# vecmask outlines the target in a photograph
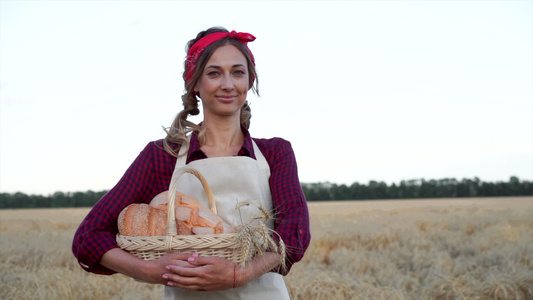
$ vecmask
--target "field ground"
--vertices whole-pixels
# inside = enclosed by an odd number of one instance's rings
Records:
[[[312,242],[302,262],[295,265],[286,280],[293,299],[533,299],[533,197],[514,197],[510,198],[485,198],[320,202],[310,202]],[[162,287],[140,283],[121,275],[101,276],[87,273],[79,267],[70,250],[72,235],[89,209],[38,209],[34,210],[0,210],[0,299],[158,299],[162,297]]]

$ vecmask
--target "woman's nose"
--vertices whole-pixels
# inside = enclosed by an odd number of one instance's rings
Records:
[[[232,76],[224,76],[224,78],[222,84],[222,89],[233,89],[234,87],[234,83],[232,78],[230,77]]]

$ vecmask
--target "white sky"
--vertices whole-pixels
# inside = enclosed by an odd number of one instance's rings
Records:
[[[0,0],[0,191],[45,194],[61,191],[77,191],[111,189],[147,142],[165,137],[160,126],[168,126],[181,107],[182,79],[185,43],[200,31],[216,25],[252,33],[258,39],[249,45],[257,60],[261,98],[251,97],[253,113],[251,132],[254,137],[279,136],[291,141],[296,152],[301,182],[365,183],[375,180],[391,183],[411,179],[472,178],[476,176],[485,181],[506,181],[513,175],[525,180],[533,180],[533,1],[238,1],[12,1]]]

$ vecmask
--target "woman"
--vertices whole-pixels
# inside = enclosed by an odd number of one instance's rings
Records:
[[[219,299],[242,297],[257,299],[288,299],[288,293],[281,275],[287,274],[293,264],[301,259],[310,242],[309,217],[306,202],[298,179],[296,161],[290,143],[280,138],[264,139],[252,139],[248,131],[251,114],[246,98],[250,89],[257,93],[257,78],[254,58],[247,44],[255,39],[250,33],[229,32],[223,28],[211,28],[200,33],[188,43],[184,75],[186,93],[182,98],[184,109],[177,116],[164,140],[150,142],[131,165],[117,185],[98,202],[80,225],[73,241],[73,252],[83,269],[99,274],[112,274],[116,272],[150,283],[165,284],[165,298],[172,299],[214,298]],[[256,258],[241,268],[229,260],[216,257],[199,257],[195,254],[172,253],[152,261],[142,260],[117,247],[115,236],[117,232],[117,218],[122,209],[132,203],[149,203],[153,197],[168,189],[174,169],[185,165],[199,170],[207,179],[214,193],[220,216],[236,225],[243,220],[243,212],[235,213],[236,203],[255,198],[254,206],[273,212],[274,220],[271,225],[287,247],[285,268],[280,268],[280,254],[269,252]],[[195,198],[202,195],[203,191],[195,185],[181,180],[178,190]],[[198,125],[187,120],[188,115],[198,115],[201,101],[204,114],[203,122]],[[245,212],[244,217],[250,216],[254,212]]]

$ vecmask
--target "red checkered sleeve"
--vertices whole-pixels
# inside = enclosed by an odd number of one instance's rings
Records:
[[[80,225],[73,239],[72,250],[80,265],[87,271],[107,275],[116,273],[98,264],[104,253],[111,249],[118,247],[116,241],[116,235],[118,231],[117,224],[118,216],[124,207],[132,203],[149,203],[154,196],[168,189],[173,169],[176,159],[166,153],[163,149],[161,141],[149,143],[141,152],[116,185],[98,201]]]
[[[273,207],[275,211],[275,229],[287,247],[287,251],[286,270],[276,270],[282,274],[287,274],[293,264],[302,259],[311,239],[309,220],[309,214],[306,200],[299,179],[295,154],[289,141],[278,138],[268,140],[255,139],[256,143],[267,160],[271,170],[270,185],[272,196]]]

